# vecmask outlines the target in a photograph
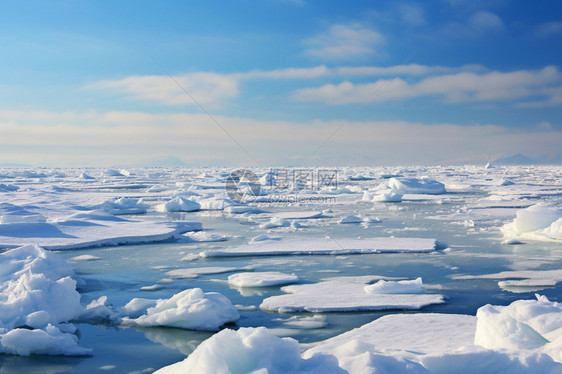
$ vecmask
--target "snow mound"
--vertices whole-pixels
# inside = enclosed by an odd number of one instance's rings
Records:
[[[443,295],[435,294],[420,294],[421,279],[404,283],[404,281],[394,282],[387,282],[389,290],[383,290],[382,285],[378,283],[367,287],[364,279],[353,280],[346,277],[339,278],[335,277],[328,280],[313,284],[296,285],[282,287],[282,291],[288,294],[273,296],[265,299],[259,307],[264,310],[283,313],[290,312],[322,312],[380,310],[407,309],[419,309],[427,305],[443,303],[444,299]],[[417,293],[405,293],[407,288]],[[392,293],[393,287],[399,293]]]
[[[76,282],[73,278],[74,273],[70,265],[57,254],[47,251],[36,245],[29,245],[3,252],[0,257],[0,352],[10,354],[27,355],[31,354],[72,355],[90,354],[90,350],[80,347],[76,336],[64,331],[75,329],[71,324],[63,331],[59,330],[65,323],[78,317],[84,309],[80,304],[80,295],[76,290]]]
[[[342,239],[335,240],[329,239],[285,238],[278,240],[274,240],[254,241],[249,244],[237,247],[228,248],[221,250],[208,250],[200,253],[200,257],[256,256],[257,255],[328,255],[351,254],[386,253],[400,253],[404,252],[413,253],[418,253],[431,252],[436,250],[436,240],[423,238],[396,238],[390,237],[386,238]]]
[[[197,211],[201,209],[200,204],[194,201],[186,199],[182,197],[177,197],[164,204],[157,207],[157,210],[161,212],[188,212]]]
[[[62,332],[60,329],[50,324],[43,329],[35,329],[31,330],[24,328],[20,328],[14,329],[0,336],[0,353],[24,356],[29,356],[30,354],[49,355],[82,356],[91,354],[92,350],[78,345],[78,337],[74,334]]]
[[[423,278],[419,277],[414,280],[395,281],[391,281],[379,280],[376,284],[368,285],[364,287],[365,292],[371,294],[421,294],[426,293],[422,283],[422,279]]]
[[[562,304],[557,302],[551,302],[544,296],[536,295],[538,300],[518,300],[507,306],[499,306],[487,305],[478,309],[477,314],[478,319],[474,343],[489,349],[530,350],[538,349],[552,356],[554,360],[562,362]]]
[[[387,180],[386,185],[390,189],[402,194],[442,194],[446,192],[445,185],[442,183],[432,179],[424,178],[419,179],[415,178],[391,178]]]
[[[392,189],[387,189],[381,191],[370,198],[371,201],[376,202],[400,202],[402,201],[403,193],[400,192]]]
[[[288,284],[298,282],[299,279],[297,275],[278,272],[255,272],[251,273],[241,273],[230,275],[228,278],[228,283],[236,287],[264,287]]]
[[[363,222],[363,219],[360,217],[353,215],[347,215],[349,216],[342,217],[338,222],[338,223],[343,224],[348,224],[359,223]]]
[[[272,334],[264,327],[257,328],[242,328],[236,331],[226,329],[208,339],[199,345],[196,350],[187,357],[184,361],[168,366],[156,371],[157,374],[179,374],[187,373],[210,374],[225,373],[240,374],[244,373],[267,374],[297,374],[302,373],[343,374],[347,372],[340,368],[335,357],[331,355],[318,354],[306,359],[301,358],[300,347],[296,340],[289,338],[280,338]]]
[[[118,215],[131,214],[143,214],[147,212],[147,208],[142,199],[133,198],[125,197],[113,199],[107,201],[102,204],[100,208],[104,211],[110,214]]]
[[[195,330],[216,331],[222,326],[227,323],[239,320],[239,314],[230,301],[226,297],[219,293],[213,292],[205,293],[199,288],[195,288],[182,291],[174,295],[168,299],[162,299],[157,301],[155,306],[148,308],[145,314],[133,319],[127,317],[123,318],[123,324],[128,324],[142,326],[164,326]]]
[[[511,222],[503,226],[501,230],[505,237],[510,238],[523,238],[535,240],[555,241],[562,240],[562,209],[544,204],[540,203],[524,209],[518,210],[516,214],[516,218]]]

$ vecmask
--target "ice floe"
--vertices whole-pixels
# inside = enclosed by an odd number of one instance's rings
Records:
[[[61,221],[0,224],[0,248],[10,248],[37,243],[45,249],[71,249],[110,245],[145,243],[161,241],[177,238],[189,231],[197,231],[202,229],[201,224],[196,222],[155,222],[127,220],[122,218],[103,215],[96,212],[90,213],[79,213]]]
[[[228,283],[236,287],[265,287],[270,286],[283,285],[297,282],[299,279],[298,275],[278,272],[251,272],[249,273],[241,273],[230,275],[228,278]]]
[[[292,312],[331,312],[402,309],[419,309],[430,304],[439,304],[444,302],[444,296],[437,294],[425,294],[420,279],[415,281],[383,281],[370,286],[365,284],[364,279],[358,279],[354,281],[348,277],[341,279],[335,277],[328,280],[312,284],[295,285],[282,287],[282,291],[288,294],[266,298],[259,307],[264,310],[283,313]],[[405,293],[410,289],[412,293]]]
[[[254,269],[252,266],[247,266],[245,267],[201,267],[185,269],[176,269],[166,272],[166,276],[167,275],[172,278],[179,278],[183,279],[196,278],[201,275],[216,274],[228,273],[232,272],[241,271],[250,271]]]
[[[406,238],[382,237],[383,238],[347,239],[332,239],[284,238],[280,240],[267,240],[255,242],[246,245],[218,250],[208,250],[200,253],[200,257],[256,256],[261,255],[328,255],[351,254],[386,253],[408,252],[413,253],[419,253],[435,251],[437,244],[436,239],[418,238]]]
[[[505,237],[512,238],[522,238],[534,240],[562,241],[562,209],[556,207],[543,204],[537,204],[527,208],[517,211],[517,217],[511,222],[503,226],[501,229]]]

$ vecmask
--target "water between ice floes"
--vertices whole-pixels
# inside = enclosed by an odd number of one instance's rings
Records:
[[[466,200],[456,200],[454,195],[449,195],[446,202],[428,201],[374,204],[365,202],[345,202],[345,198],[330,206],[322,205],[290,208],[296,210],[332,209],[331,217],[301,221],[306,227],[298,236],[323,237],[328,233],[335,238],[350,238],[384,236],[420,237],[435,238],[452,249],[429,254],[395,254],[328,256],[280,256],[200,259],[192,261],[180,261],[184,256],[206,250],[247,243],[248,239],[264,233],[258,226],[219,212],[170,213],[167,218],[201,222],[212,233],[228,236],[228,242],[194,243],[164,243],[75,250],[58,252],[75,267],[78,276],[87,281],[81,291],[84,304],[105,294],[114,306],[122,306],[135,297],[166,298],[187,288],[199,287],[206,291],[216,291],[225,295],[236,305],[243,306],[239,322],[231,327],[266,326],[279,335],[294,337],[302,343],[310,343],[328,338],[362,325],[382,315],[401,311],[341,313],[322,313],[325,328],[301,328],[285,324],[291,316],[313,316],[307,313],[279,314],[265,312],[257,308],[265,297],[282,294],[279,287],[248,289],[243,291],[230,287],[225,281],[230,273],[202,275],[195,279],[175,279],[171,282],[162,281],[167,271],[179,268],[195,268],[211,266],[230,267],[252,266],[257,271],[277,271],[297,274],[303,284],[335,276],[379,275],[412,279],[421,276],[428,291],[447,295],[446,303],[427,307],[418,312],[435,312],[473,314],[484,304],[506,305],[519,298],[531,298],[532,293],[513,293],[502,291],[493,279],[452,279],[452,275],[492,273],[524,267],[526,261],[544,262],[544,268],[553,268],[553,262],[560,264],[559,244],[535,242],[515,246],[502,244],[497,221],[480,221],[473,227],[450,215],[466,204]],[[1,357],[2,373],[41,372],[124,373],[150,371],[181,360],[213,333],[166,328],[126,328],[103,325],[77,324],[81,336],[80,345],[94,349],[93,357],[72,358],[64,357]],[[366,214],[379,217],[382,221],[364,226],[357,224],[337,224],[338,218],[349,214]],[[555,301],[561,301],[562,287],[546,289],[540,292]],[[92,255],[100,258],[88,261],[71,259],[80,255]],[[290,236],[295,233],[281,229],[271,235]],[[159,284],[155,291],[141,291],[140,287]],[[154,213],[133,218],[150,220],[158,218]],[[281,208],[268,207],[269,212]]]

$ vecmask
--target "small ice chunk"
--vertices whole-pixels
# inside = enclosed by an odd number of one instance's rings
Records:
[[[368,285],[364,287],[365,292],[372,294],[421,294],[426,293],[422,283],[422,279],[423,278],[419,277],[414,280],[392,281],[379,280],[379,281],[371,285]]]
[[[91,255],[80,255],[78,256],[72,257],[71,260],[78,261],[88,261],[99,260],[102,258],[97,256]]]
[[[372,196],[371,200],[374,202],[400,202],[402,201],[403,193],[400,192],[393,189],[387,189],[379,192],[373,196]]]
[[[264,223],[260,225],[260,228],[268,229],[284,227],[289,227],[292,223],[286,219],[278,217],[272,217],[269,222]]]
[[[343,224],[348,224],[359,223],[363,222],[363,218],[353,215],[347,215],[349,216],[342,217],[339,221],[338,223]]]
[[[177,197],[164,204],[157,207],[157,210],[161,212],[188,212],[197,211],[201,209],[200,204],[194,201],[186,199],[182,197]]]
[[[73,334],[63,332],[53,325],[49,324],[43,329],[36,329],[32,330],[21,328],[14,329],[1,336],[0,341],[0,353],[13,354],[23,356],[28,356],[31,354],[56,355],[77,356],[90,355],[92,350],[78,345],[78,337]]]
[[[418,178],[390,178],[386,183],[387,187],[393,190],[403,194],[442,194],[446,192],[445,186],[444,184],[432,179],[426,178],[416,179]]]
[[[279,272],[252,272],[250,273],[241,273],[230,275],[228,278],[228,283],[237,287],[264,287],[288,284],[298,282],[299,278],[293,274],[287,274]]]

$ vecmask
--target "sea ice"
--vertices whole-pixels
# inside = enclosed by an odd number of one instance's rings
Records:
[[[250,273],[241,273],[230,275],[228,278],[228,283],[236,287],[265,287],[270,286],[283,285],[297,282],[299,279],[297,275],[278,272],[252,272]]]
[[[198,231],[202,228],[200,223],[192,222],[151,222],[127,220],[119,217],[109,218],[105,215],[94,212],[89,213],[78,213],[65,220],[54,222],[39,222],[0,224],[0,248],[12,248],[24,245],[37,243],[45,249],[73,249],[109,245],[129,244],[155,242],[178,238],[184,233],[190,231]]]
[[[201,209],[200,204],[194,201],[186,199],[182,197],[177,197],[164,204],[157,207],[157,211],[164,212],[188,212],[197,211]]]
[[[442,194],[446,192],[445,185],[435,180],[427,178],[415,179],[417,178],[391,178],[386,181],[386,186],[392,190],[396,191],[403,194]]]
[[[417,280],[412,283],[404,283],[404,281],[389,281],[385,283],[388,287],[389,291],[384,292],[383,284],[377,283],[372,290],[360,280],[353,282],[347,276],[340,280],[336,277],[328,280],[313,284],[309,284],[286,286],[281,289],[286,295],[273,296],[265,299],[259,307],[264,310],[283,313],[292,312],[324,312],[378,310],[407,309],[419,309],[427,305],[443,303],[444,299],[443,295],[435,294],[421,294],[420,289],[421,285]],[[404,293],[407,288],[417,292],[409,294]],[[401,293],[392,293],[393,288]]]
[[[349,239],[340,239],[334,240],[325,238],[321,239],[295,238],[284,238],[280,240],[269,240],[254,242],[242,246],[217,250],[208,250],[200,253],[201,257],[255,256],[262,255],[329,255],[352,254],[385,253],[391,253],[406,252],[410,253],[431,252],[436,250],[436,240],[423,238],[402,238],[381,238]]]
[[[240,271],[249,271],[253,270],[253,266],[247,266],[245,267],[197,267],[186,269],[176,269],[166,272],[166,276],[167,275],[172,278],[179,278],[183,279],[196,278],[201,275],[216,274],[226,273]]]
[[[158,370],[155,374],[180,374],[187,373],[210,374],[228,373],[237,374],[247,373],[264,374],[306,374],[316,373],[329,374],[343,374],[347,372],[340,368],[335,357],[331,355],[319,354],[303,359],[300,352],[300,346],[296,340],[289,338],[280,338],[272,334],[264,327],[257,328],[241,328],[236,331],[226,329],[208,339],[199,345],[185,360]]]
[[[216,331],[222,326],[227,323],[239,320],[239,314],[230,301],[220,293],[214,292],[205,293],[199,288],[195,288],[182,291],[174,295],[168,299],[161,299],[157,301],[155,306],[146,308],[146,313],[136,318],[123,317],[122,324],[127,324],[143,326],[165,326],[196,330]]]
[[[505,237],[520,237],[528,239],[541,240],[562,240],[562,209],[540,203],[527,208],[517,211],[517,216],[512,222],[504,225],[501,229]]]
[[[80,347],[76,336],[66,331],[71,329],[60,330],[66,322],[79,317],[83,310],[80,301],[80,295],[76,290],[76,281],[72,278],[74,274],[72,267],[57,254],[44,250],[36,245],[29,245],[10,250],[0,254],[0,352],[21,355],[37,354],[64,355],[77,355],[90,354],[90,350]]]
[[[530,350],[538,349],[543,352],[550,355],[555,361],[562,362],[562,304],[557,302],[551,302],[544,296],[536,295],[537,300],[518,300],[507,306],[501,306],[487,305],[480,308],[477,313],[478,322],[476,328],[474,343],[489,349]]]

